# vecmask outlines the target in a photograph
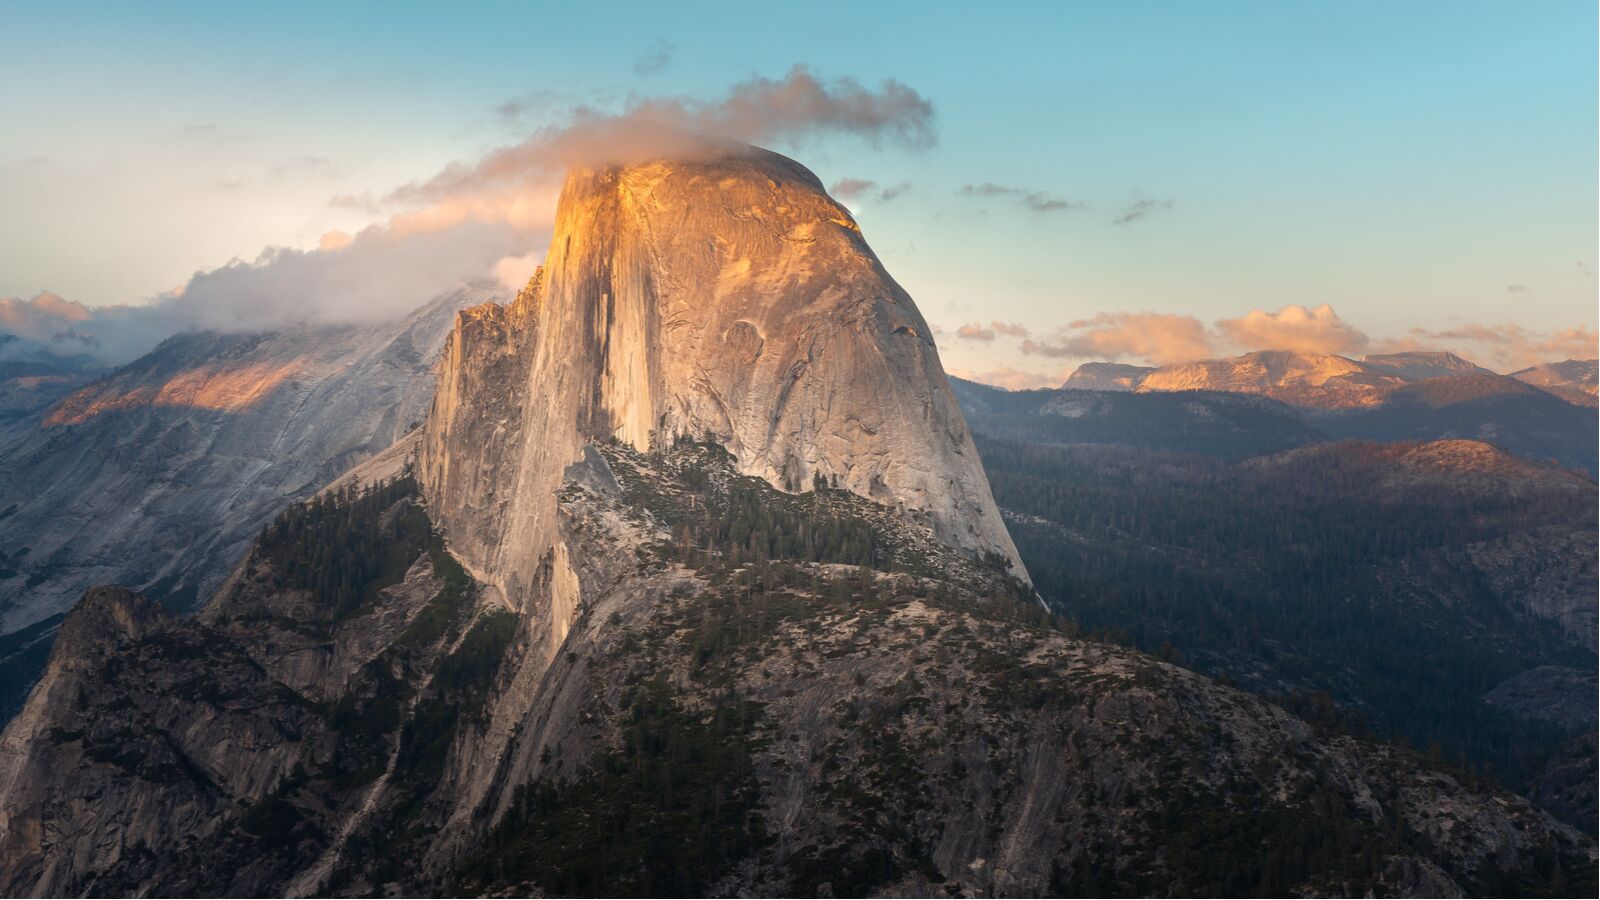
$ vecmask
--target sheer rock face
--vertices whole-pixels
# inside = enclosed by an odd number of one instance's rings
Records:
[[[118,587],[92,588],[63,624],[48,668],[25,709],[0,736],[0,896],[57,896],[136,893],[130,884],[151,876],[157,860],[150,849],[214,840],[241,808],[236,798],[262,796],[285,777],[317,725],[309,706],[285,691],[230,639],[166,614],[149,601]],[[116,869],[127,874],[119,880],[93,888],[95,873]]]
[[[807,487],[819,476],[927,522],[941,539],[972,553],[999,553],[1023,573],[922,316],[868,247],[850,213],[827,196],[816,176],[789,159],[754,148],[720,158],[572,172],[563,191],[545,270],[511,309],[464,312],[448,345],[438,392],[423,441],[419,470],[433,509],[467,566],[521,607],[543,564],[560,565],[552,497],[585,443],[614,439],[641,449],[682,436],[713,438],[734,454],[740,470],[791,490]]]

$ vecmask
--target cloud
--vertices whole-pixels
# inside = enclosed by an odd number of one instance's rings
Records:
[[[111,362],[125,362],[146,351],[162,339],[179,330],[179,326],[150,316],[145,308],[128,306],[90,307],[48,291],[42,291],[26,300],[16,297],[0,298],[0,332],[14,335],[44,346],[46,352],[64,356],[92,352]]]
[[[673,44],[662,39],[658,38],[639,58],[633,65],[633,71],[636,76],[644,77],[658,73],[670,65],[676,48]]]
[[[1027,327],[1018,323],[1010,323],[993,320],[986,328],[981,322],[975,322],[961,326],[956,332],[956,337],[960,339],[987,342],[992,342],[998,337],[1027,338],[1032,334]]]
[[[794,66],[781,80],[757,76],[733,86],[723,97],[708,102],[686,97],[631,98],[621,113],[603,112],[584,105],[571,109],[564,122],[542,128],[520,143],[496,150],[473,162],[453,164],[431,178],[395,189],[387,199],[402,203],[431,203],[521,189],[557,178],[570,166],[601,166],[729,150],[728,140],[753,143],[798,142],[829,134],[857,136],[875,147],[890,143],[916,150],[936,143],[933,104],[902,82],[887,79],[874,91],[847,77],[824,82],[803,65]]]
[[[993,198],[1000,197],[1015,198],[1027,208],[1036,212],[1049,212],[1080,208],[1083,204],[1075,204],[1041,191],[996,184],[992,182],[985,182],[981,184],[968,184],[963,186],[955,193],[959,196]]]
[[[912,190],[914,186],[909,182],[903,181],[884,188],[878,192],[877,199],[881,202],[887,203],[899,198]]]
[[[877,146],[891,143],[920,150],[935,142],[933,104],[909,87],[891,79],[871,89],[850,78],[822,79],[798,65],[781,78],[751,77],[710,102],[680,96],[628,99],[619,113],[579,106],[525,140],[375,198],[370,192],[332,197],[329,205],[389,217],[354,233],[330,230],[313,249],[269,247],[254,258],[195,273],[184,285],[141,304],[95,308],[84,318],[84,307],[51,295],[0,301],[0,311],[43,338],[73,330],[88,341],[100,340],[104,359],[114,363],[128,362],[171,334],[188,328],[234,331],[273,330],[296,325],[372,321],[399,316],[470,281],[491,277],[520,288],[547,245],[561,178],[568,166],[619,163],[727,147],[727,140],[796,142],[827,135],[850,135]],[[270,174],[327,173],[337,168],[321,156],[285,160]],[[539,98],[527,97],[499,113],[520,116]]]
[[[876,187],[876,182],[870,180],[851,178],[844,178],[835,182],[829,189],[829,193],[839,200],[846,202],[857,199]]]
[[[1220,320],[1216,323],[1222,335],[1234,344],[1249,350],[1283,350],[1314,354],[1345,354],[1358,353],[1368,345],[1369,339],[1364,333],[1342,320],[1327,303],[1312,309],[1297,305],[1288,305],[1276,312],[1254,309],[1241,318]]]
[[[368,227],[353,236],[334,233],[324,237],[322,249],[268,248],[251,262],[236,260],[216,269],[196,273],[181,289],[157,299],[150,307],[186,327],[234,331],[269,330],[287,325],[374,321],[405,315],[429,300],[473,280],[487,277],[503,258],[526,253],[530,245],[543,246],[543,241],[499,223],[475,222],[444,230],[408,233],[381,226]]]
[[[492,275],[507,279],[533,268],[528,246],[544,247],[549,235],[534,237],[503,224],[478,222],[438,231],[404,233],[382,226],[369,227],[352,236],[338,231],[324,235],[319,249],[267,248],[253,261],[236,260],[217,268],[196,273],[183,285],[144,304],[88,307],[45,291],[31,299],[0,298],[0,329],[36,341],[69,340],[93,349],[108,364],[123,364],[141,355],[172,334],[187,330],[264,331],[296,326],[376,321],[403,316],[429,301],[470,282]]]
[[[1144,218],[1152,212],[1172,208],[1171,200],[1160,201],[1148,199],[1138,199],[1133,202],[1111,222],[1115,225],[1122,225],[1131,223]]]
[[[1499,325],[1468,324],[1440,330],[1431,330],[1419,327],[1410,329],[1407,337],[1379,342],[1379,349],[1385,352],[1397,352],[1403,350],[1451,350],[1462,355],[1485,360],[1494,368],[1510,371],[1548,362],[1569,359],[1588,359],[1600,356],[1600,337],[1595,330],[1582,326],[1542,332],[1509,321]]]
[[[319,240],[319,249],[323,251],[332,251],[341,250],[349,246],[354,242],[354,238],[346,232],[338,230],[332,230],[323,234]]]
[[[949,370],[950,375],[967,380],[1012,390],[1023,390],[1059,387],[1070,374],[1071,369],[1064,369],[1053,375],[1046,375],[1034,372],[1020,370],[1006,365],[994,369],[979,371],[958,367]]]
[[[79,302],[68,300],[50,291],[42,291],[27,301],[16,297],[0,298],[0,326],[5,332],[36,341],[46,341],[54,334],[93,317],[93,310]]]
[[[517,291],[527,285],[543,258],[541,253],[536,252],[517,256],[508,256],[501,259],[493,266],[492,272],[497,281],[508,290]]]
[[[1519,283],[1507,285],[1506,289],[1507,293],[1517,294],[1525,292],[1529,289],[1527,285]]]
[[[876,181],[853,178],[844,178],[835,182],[829,189],[829,193],[839,200],[848,204],[855,201],[869,198],[881,203],[891,202],[910,191],[913,187],[910,182],[902,182],[879,189]]]
[[[1510,321],[1499,325],[1468,324],[1435,331],[1416,326],[1401,338],[1374,339],[1339,316],[1329,304],[1311,308],[1290,304],[1276,311],[1255,309],[1237,318],[1217,320],[1214,331],[1194,316],[1156,313],[1104,313],[1069,323],[1048,338],[1033,339],[1023,326],[993,322],[986,329],[979,322],[963,327],[957,336],[970,340],[991,341],[1001,336],[1021,337],[1023,354],[1089,360],[1142,360],[1157,366],[1260,350],[1273,350],[1358,357],[1367,353],[1447,350],[1505,371],[1568,358],[1593,358],[1600,354],[1600,339],[1592,328],[1578,327],[1539,332]]]
[[[1117,360],[1127,358],[1144,359],[1159,365],[1204,358],[1213,354],[1214,338],[1201,321],[1191,316],[1171,313],[1105,313],[1069,323],[1052,339],[1037,341],[1030,338],[1023,341],[1021,347],[1024,354],[1087,359]]]
[[[430,178],[403,185],[376,199],[370,192],[333,197],[329,205],[377,214],[381,209],[395,210],[372,235],[357,235],[354,248],[329,248],[364,257],[386,241],[462,229],[494,236],[493,242],[466,255],[484,276],[508,257],[524,259],[532,247],[542,248],[551,226],[563,176],[570,166],[595,166],[728,149],[728,141],[800,141],[824,135],[851,135],[878,146],[890,142],[918,149],[934,144],[933,105],[904,84],[890,79],[872,90],[851,78],[821,79],[804,66],[794,66],[781,80],[756,76],[732,86],[718,98],[707,101],[679,96],[628,98],[617,113],[582,104],[572,106],[520,143],[495,150],[478,159],[454,163]],[[536,92],[502,105],[497,112],[510,120],[538,109],[547,113],[560,107],[564,94]],[[455,273],[463,266],[444,266]]]
[[[983,327],[981,323],[976,322],[961,326],[956,332],[956,336],[960,339],[987,342],[995,341],[996,334],[993,329]]]

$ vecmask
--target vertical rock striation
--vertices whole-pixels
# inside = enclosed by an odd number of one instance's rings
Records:
[[[817,177],[787,157],[741,146],[713,157],[572,172],[565,185],[544,270],[510,309],[482,307],[464,312],[446,350],[439,388],[420,453],[419,474],[433,510],[468,567],[522,609],[543,565],[560,567],[553,498],[584,444],[614,439],[643,450],[678,437],[712,438],[733,453],[740,471],[789,489],[807,489],[819,478],[903,511],[947,542],[975,555],[999,554],[1023,574],[924,320],[870,249],[849,212],[828,197]]]

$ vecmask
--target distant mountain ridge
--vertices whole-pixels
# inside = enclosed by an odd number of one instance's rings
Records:
[[[1183,452],[1168,442],[1054,442],[1050,434],[970,417],[992,485],[1040,594],[1091,628],[1125,635],[1147,653],[1167,648],[1186,665],[1271,695],[1323,691],[1385,735],[1403,733],[1419,747],[1438,741],[1451,759],[1462,753],[1526,789],[1570,736],[1567,709],[1594,704],[1593,690],[1572,679],[1538,681],[1538,691],[1507,690],[1522,698],[1516,705],[1490,704],[1490,691],[1532,669],[1553,664],[1593,676],[1596,605],[1595,482],[1577,472],[1519,458],[1479,441],[1447,440],[1422,443],[1323,442],[1252,457]],[[1594,767],[1590,746],[1586,796],[1561,794],[1563,814],[1578,827],[1594,827]],[[1207,396],[1103,394],[1105,399],[1142,400]],[[1177,429],[1189,421],[1168,414]]]
[[[1366,363],[1340,356],[1280,351],[1260,351],[1225,359],[1212,359],[1164,366],[1145,375],[1134,388],[1135,392],[1205,390],[1260,394],[1298,406],[1325,409],[1343,409],[1376,405],[1388,394],[1408,382],[1408,378],[1393,367]]]
[[[1199,392],[1253,396],[1279,401],[1300,414],[1306,427],[1328,439],[1359,438],[1382,441],[1467,439],[1485,441],[1526,458],[1556,462],[1594,474],[1600,470],[1600,442],[1596,442],[1595,361],[1570,361],[1525,369],[1510,376],[1497,374],[1452,353],[1423,351],[1368,355],[1362,361],[1340,356],[1263,350],[1232,358],[1195,361],[1152,369],[1108,363],[1085,363],[1064,382],[1063,392],[1088,387],[1104,398],[1114,392],[1149,397],[1165,394]],[[1141,440],[1146,447],[1176,450],[1171,442]],[[1090,443],[1118,443],[1114,428],[1107,439],[1085,439]],[[1075,425],[1077,435],[1088,435],[1087,421]],[[1122,400],[1120,408],[1126,414],[1135,409]],[[1108,410],[1109,399],[1097,408]]]
[[[63,334],[47,344],[0,331],[0,430],[8,420],[27,416],[47,406],[105,372],[105,367],[75,335]]]
[[[1199,360],[1154,367],[1108,362],[1082,363],[1061,386],[1073,389],[1140,392],[1204,390],[1259,394],[1299,406],[1316,409],[1344,409],[1375,405],[1405,385],[1434,378],[1497,374],[1449,351],[1408,351],[1368,355],[1358,360],[1340,355],[1268,350],[1231,357]],[[1580,405],[1594,406],[1599,380],[1596,360],[1570,360],[1522,369],[1508,376]]]
[[[0,421],[0,633],[11,632],[67,610],[89,585],[111,582],[134,585],[182,610],[217,586],[259,527],[287,503],[312,493],[348,467],[392,444],[423,417],[432,394],[434,360],[459,308],[506,296],[496,284],[485,282],[445,295],[399,321],[253,334],[185,333],[174,336],[143,357],[72,392],[52,405]]]
[[[1156,367],[1106,362],[1091,362],[1079,366],[1067,379],[1061,387],[1071,389],[1114,391],[1132,391],[1146,375],[1155,370]]]
[[[1600,443],[1597,439],[1595,409],[1577,406],[1518,380],[1486,371],[1414,382],[1397,389],[1376,406],[1312,414],[1311,421],[1333,437],[1393,441],[1467,439],[1487,442],[1525,458],[1556,463],[1595,474]]]
[[[1597,393],[1600,389],[1600,359],[1578,360],[1569,359],[1561,362],[1546,363],[1513,372],[1510,377],[1538,387],[1577,405],[1593,407],[1597,405]]]
[[[1365,363],[1389,370],[1409,381],[1463,374],[1488,372],[1490,371],[1448,351],[1407,351],[1383,354],[1370,354],[1362,358]]]
[[[1071,388],[1012,391],[955,378],[950,381],[970,426],[977,435],[1048,444],[1102,444],[1181,452],[1235,459],[1327,441],[1329,437],[1309,421],[1303,411],[1264,396],[1210,391],[1137,394],[1125,391],[1084,390]]]

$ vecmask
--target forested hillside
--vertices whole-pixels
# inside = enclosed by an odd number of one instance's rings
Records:
[[[1328,713],[1345,727],[1400,738],[1447,761],[1462,763],[1520,786],[1536,776],[1575,727],[1484,703],[1484,696],[1507,679],[1542,665],[1594,672],[1595,484],[1575,472],[1528,464],[1469,441],[1426,445],[1331,444],[1233,463],[1195,456],[1095,446],[1055,446],[985,438],[978,442],[995,494],[1042,596],[1088,629],[1270,696],[1329,695]]]

